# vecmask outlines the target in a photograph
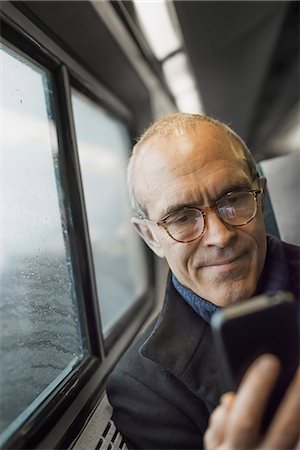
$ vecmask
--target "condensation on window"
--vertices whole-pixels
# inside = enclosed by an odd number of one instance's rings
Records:
[[[126,185],[126,168],[130,151],[130,140],[126,129],[122,123],[109,115],[99,106],[77,91],[72,90],[72,99],[79,156],[92,250],[99,303],[103,329],[105,334],[112,326],[145,292],[148,280],[145,253],[141,240],[136,234],[130,222],[130,210]]]
[[[1,98],[2,121],[1,128],[1,241],[1,301],[0,332],[1,369],[0,378],[1,408],[0,431],[4,440],[20,422],[20,417],[26,418],[45,396],[45,392],[51,391],[66,373],[70,372],[86,352],[74,290],[72,267],[70,259],[63,204],[63,192],[60,185],[57,155],[57,138],[51,103],[51,83],[47,72],[6,46],[1,45],[1,65],[2,69]]]

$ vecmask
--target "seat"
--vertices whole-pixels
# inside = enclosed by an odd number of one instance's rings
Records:
[[[277,236],[282,240],[289,243],[300,246],[300,226],[299,228],[300,219],[300,152],[277,157],[263,161],[258,164],[258,169],[259,173],[265,176],[267,180],[267,194],[265,200],[265,222],[267,232]]]
[[[112,419],[112,415],[113,409],[108,400],[106,393],[105,392],[102,398],[86,425],[83,429],[81,434],[73,445],[71,449],[80,450],[126,450],[127,447],[121,435],[117,430]]]

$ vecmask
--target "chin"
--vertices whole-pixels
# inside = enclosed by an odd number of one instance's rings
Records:
[[[216,292],[210,292],[208,296],[204,297],[212,303],[216,305],[221,307],[225,307],[242,301],[250,298],[254,295],[255,289],[249,287],[249,289],[245,286],[234,289],[231,285],[228,290],[221,289]]]

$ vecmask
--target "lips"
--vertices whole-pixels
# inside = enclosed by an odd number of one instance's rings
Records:
[[[233,263],[235,261],[241,257],[235,257],[235,258],[228,260],[223,261],[216,263],[212,264],[213,266],[226,265]]]
[[[241,256],[237,256],[230,259],[223,260],[216,262],[214,262],[213,264],[209,264],[205,266],[207,267],[209,267],[224,266],[229,265],[233,263],[242,257],[242,254]]]

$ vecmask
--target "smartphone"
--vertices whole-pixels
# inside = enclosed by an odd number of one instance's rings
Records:
[[[291,294],[287,292],[278,292],[271,295],[262,295],[225,308],[215,313],[212,318],[211,324],[221,364],[223,369],[228,390],[236,390],[249,366],[259,356],[266,353],[271,353],[278,357],[281,363],[281,370],[279,378],[269,400],[263,422],[264,429],[268,426],[279,404],[299,365],[300,359],[300,342],[299,313],[296,302]]]

